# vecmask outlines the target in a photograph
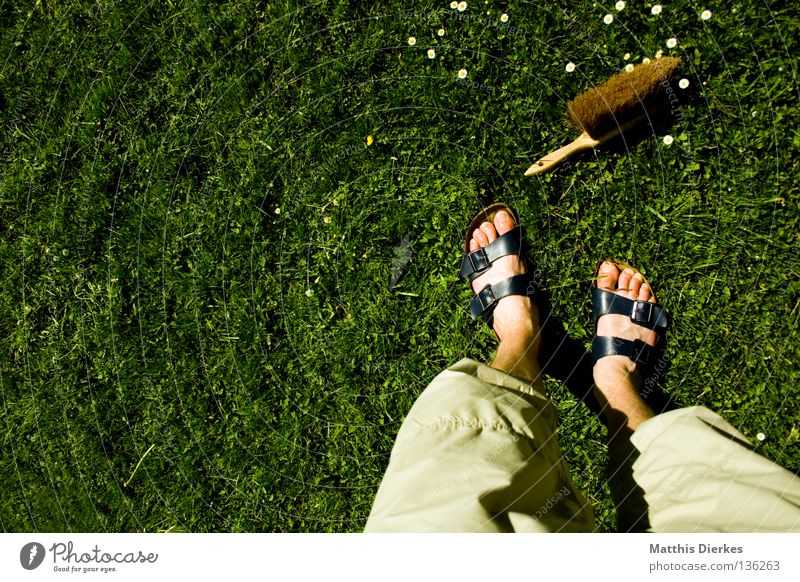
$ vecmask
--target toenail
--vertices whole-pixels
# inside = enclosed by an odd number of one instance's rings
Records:
[[[633,269],[629,268],[625,268],[624,271],[626,274],[633,275],[634,273]]]
[[[633,275],[633,278],[639,280],[639,281],[643,281],[643,276],[639,273],[638,272]]]

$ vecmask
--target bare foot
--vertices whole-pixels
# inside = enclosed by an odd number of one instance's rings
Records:
[[[538,311],[529,296],[511,295],[500,300],[493,311],[493,328],[500,342],[492,367],[508,372],[532,381],[540,376],[538,360],[540,345]],[[472,281],[473,292],[478,293],[488,284],[494,284],[515,275],[526,273],[525,262],[516,255],[507,255],[496,260],[490,269]],[[486,246],[516,226],[514,219],[506,210],[500,210],[494,215],[493,223],[485,221],[475,230],[469,243],[470,253]]]
[[[646,420],[654,416],[653,412],[640,397],[638,392],[642,379],[635,363],[625,356],[608,356],[598,360],[593,369],[595,384],[595,393],[603,406],[610,428],[609,439],[613,440],[617,436],[627,436]],[[597,287],[621,295],[629,299],[656,303],[653,293],[641,274],[630,268],[621,271],[613,262],[605,261],[599,269]],[[597,336],[612,336],[629,340],[638,339],[654,346],[658,339],[656,332],[633,323],[629,317],[624,315],[608,314],[599,318],[597,322]]]

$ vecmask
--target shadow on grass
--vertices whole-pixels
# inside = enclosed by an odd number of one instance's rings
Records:
[[[629,440],[623,439],[614,449],[609,451],[609,462],[607,466],[607,480],[617,514],[617,531],[623,533],[636,533],[647,532],[651,526],[649,520],[649,506],[645,498],[645,493],[633,477],[633,465],[641,454]]]

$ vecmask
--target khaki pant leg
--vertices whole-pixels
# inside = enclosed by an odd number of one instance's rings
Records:
[[[632,449],[615,451],[617,455],[631,453],[632,477],[643,492],[650,532],[779,532],[800,531],[800,478],[755,452],[745,437],[718,415],[699,405],[659,415],[642,424],[631,437]]]
[[[557,417],[555,409],[544,393],[541,381],[534,385],[466,358],[438,375],[419,397],[400,428],[385,475],[378,491],[365,531],[456,531],[479,532],[524,531],[591,531],[594,527],[591,509],[570,479],[554,433]]]

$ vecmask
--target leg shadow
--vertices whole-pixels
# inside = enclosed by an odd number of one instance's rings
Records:
[[[609,450],[609,463],[607,467],[607,479],[617,514],[617,530],[622,533],[645,532],[649,531],[651,526],[649,520],[649,506],[645,498],[644,491],[636,482],[633,476],[633,465],[639,456],[639,452],[628,439],[625,439]]]
[[[535,265],[529,263],[528,268],[535,272],[534,282],[536,286],[535,299],[541,320],[542,350],[540,359],[542,373],[562,382],[573,395],[603,421],[600,404],[593,394],[593,380],[591,355],[580,342],[568,335],[562,320],[554,315],[549,292],[547,291],[540,269]]]

